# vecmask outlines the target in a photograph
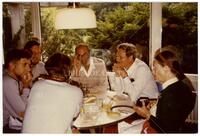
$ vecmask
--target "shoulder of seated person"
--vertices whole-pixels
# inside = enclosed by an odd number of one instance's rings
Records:
[[[148,70],[149,68],[149,67],[145,62],[141,61],[139,62],[138,62],[136,66],[138,70],[139,69],[144,69]]]
[[[7,75],[4,75],[3,78],[3,83],[5,84],[16,83],[18,81],[13,78]]]
[[[145,62],[137,58],[136,58],[134,62],[135,64],[143,66],[146,65]]]
[[[40,61],[39,62],[37,65],[45,66],[44,65],[46,64],[44,62]]]
[[[73,91],[73,93],[81,97],[83,96],[83,92],[82,91],[78,86],[73,85],[69,86],[71,87],[71,91]]]
[[[45,62],[44,64],[41,60],[40,62],[33,66],[33,68],[44,68],[45,64]]]
[[[94,64],[95,63],[104,63],[104,60],[103,60],[99,58],[93,57]]]

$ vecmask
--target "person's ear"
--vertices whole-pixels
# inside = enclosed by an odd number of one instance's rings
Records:
[[[171,71],[169,67],[170,66],[165,65],[163,68],[165,72],[167,72]]]
[[[128,58],[130,61],[133,60],[133,55],[129,56]]]
[[[15,67],[15,62],[11,62],[8,64],[8,68],[11,70],[13,70]]]

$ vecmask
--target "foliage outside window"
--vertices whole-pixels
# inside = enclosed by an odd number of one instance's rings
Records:
[[[197,52],[198,54],[197,45],[197,3],[165,3],[162,8],[163,24],[162,40],[162,44],[163,46],[172,45],[177,48],[177,52],[176,50],[177,55],[181,58],[181,63],[183,70],[183,72],[188,73],[193,73],[197,74],[197,64],[198,66],[197,57],[198,57]]]
[[[149,22],[150,12],[149,3],[80,3],[93,9],[95,11],[97,18],[97,28],[93,29],[65,30],[56,30],[54,26],[54,20],[56,11],[63,7],[41,7],[41,25],[42,35],[43,61],[44,61],[55,52],[61,52],[73,57],[75,45],[81,42],[85,42],[89,44],[93,50],[92,49],[92,54],[102,58],[105,60],[107,65],[111,65],[114,60],[114,52],[117,44],[124,42],[128,42],[132,43],[136,45],[139,51],[139,58],[143,59],[148,65],[149,59]],[[197,73],[197,3],[163,3],[162,6],[163,25],[162,36],[162,45],[165,46],[172,45],[177,48],[177,53],[180,58],[182,58],[181,62],[184,72],[189,73]],[[31,30],[31,12],[27,2],[24,10],[25,18],[25,30],[27,39],[30,39],[32,35]],[[3,21],[4,24],[8,24],[5,18],[10,16],[4,16]],[[5,14],[8,11],[4,10]]]
[[[29,39],[30,41],[33,36],[34,35],[32,31],[32,28],[31,15],[30,5],[26,5],[24,9],[25,19],[25,30],[27,42]]]
[[[138,46],[140,52],[140,57],[148,63],[148,53],[149,33],[149,4],[147,3],[98,3],[86,4],[85,5],[91,8],[96,12],[97,20],[97,28],[93,29],[75,30],[55,30],[54,25],[54,20],[56,11],[60,7],[54,8],[56,7],[50,8],[46,7],[41,9],[41,18],[43,45],[44,55],[44,59],[56,52],[62,52],[71,56],[74,54],[74,49],[76,44],[81,42],[85,42],[89,44],[92,49],[94,49],[92,54],[94,54],[102,58],[106,61],[106,64],[111,65],[111,62],[113,62],[114,54],[115,49],[117,44],[124,42],[129,42],[134,44]],[[101,53],[103,55],[97,55]],[[98,52],[101,48],[102,50]],[[110,60],[107,59],[110,58]]]

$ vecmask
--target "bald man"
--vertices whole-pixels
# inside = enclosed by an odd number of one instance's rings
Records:
[[[91,57],[90,54],[90,50],[87,44],[81,43],[82,44],[78,44],[75,50],[75,55],[73,61],[73,68],[72,72],[71,79],[79,83],[83,88],[84,85],[83,93],[86,94],[91,94],[96,96],[100,96],[104,94],[108,88],[108,83],[106,69],[105,62],[101,59],[95,57]]]

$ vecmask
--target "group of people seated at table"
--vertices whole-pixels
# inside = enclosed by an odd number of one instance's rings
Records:
[[[3,133],[71,133],[71,127],[74,118],[78,116],[83,103],[83,97],[89,94],[104,97],[106,92],[109,88],[108,77],[105,62],[101,59],[91,56],[90,49],[87,44],[83,43],[78,44],[75,49],[75,54],[72,59],[66,55],[59,53],[54,54],[44,63],[40,61],[41,55],[41,49],[40,44],[36,41],[29,41],[23,49],[12,49],[7,53],[5,61],[5,68],[3,78]],[[193,95],[189,80],[185,77],[181,70],[180,64],[174,52],[170,50],[159,49],[154,56],[153,70],[151,71],[147,64],[136,57],[137,49],[132,43],[122,43],[116,46],[116,61],[113,65],[112,69],[116,78],[120,78],[121,85],[123,89],[122,93],[128,95],[131,99],[133,103],[133,108],[137,114],[145,118],[148,122],[143,126],[149,128],[157,133],[177,133],[181,132],[181,128],[194,106],[195,98]],[[155,113],[151,113],[149,109],[145,105],[139,106],[135,104],[140,97],[157,98],[157,101]],[[159,92],[156,84],[156,80],[161,82],[163,91]]]

